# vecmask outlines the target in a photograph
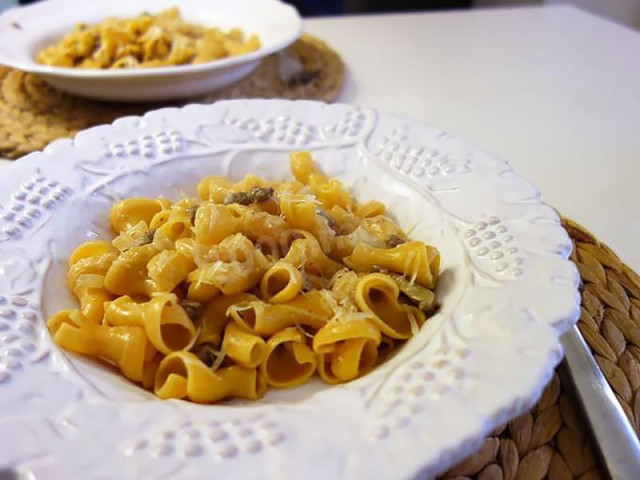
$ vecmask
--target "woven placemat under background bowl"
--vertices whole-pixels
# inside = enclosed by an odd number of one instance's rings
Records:
[[[453,480],[543,480],[594,480],[607,477],[599,465],[575,400],[563,379],[565,372],[561,364],[535,408],[491,433],[486,439],[479,451],[444,474],[440,479]],[[569,220],[564,220],[564,225],[575,243],[572,259],[576,264],[583,282],[582,305],[579,327],[593,354],[636,432],[640,431],[640,277],[622,263],[614,253],[583,228]],[[0,156],[15,158],[41,149],[52,140],[72,136],[78,131],[94,125],[108,123],[123,115],[137,115],[163,105],[153,104],[110,104],[76,98],[55,91],[36,76],[0,66]],[[344,79],[344,67],[339,55],[318,39],[306,35],[287,49],[287,55],[296,59],[302,66],[302,71],[283,80],[281,63],[287,59],[278,53],[267,57],[255,72],[238,84],[218,91],[213,95],[187,100],[204,102],[232,98],[273,98],[334,100],[339,92]]]
[[[50,87],[39,76],[0,66],[0,157],[15,159],[32,152],[43,149],[48,143],[58,138],[71,137],[80,130],[96,125],[110,123],[117,118],[126,115],[140,115],[147,111],[164,106],[198,102],[208,103],[220,99],[249,98],[271,98],[304,99],[331,101],[337,97],[344,79],[344,65],[338,54],[320,40],[309,35],[304,35],[283,52],[273,54],[265,58],[254,72],[240,82],[210,94],[177,102],[158,104],[118,104],[82,99],[61,93]]]

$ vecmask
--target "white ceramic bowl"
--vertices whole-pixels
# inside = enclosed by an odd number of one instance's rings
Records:
[[[2,170],[0,189],[0,465],[39,479],[181,479],[224,478],[250,480],[307,479],[429,479],[473,451],[489,431],[533,406],[563,355],[558,337],[575,323],[579,314],[578,276],[574,265],[567,260],[572,244],[553,209],[541,203],[537,190],[515,174],[507,164],[442,131],[418,123],[346,105],[303,102],[242,100],[159,110],[81,132],[73,139],[60,140]],[[396,355],[367,375],[350,383],[330,387],[314,381],[296,389],[272,390],[260,401],[203,406],[181,401],[162,401],[95,363],[54,346],[43,321],[55,311],[75,305],[64,283],[68,257],[74,246],[90,238],[111,238],[107,217],[110,204],[124,196],[165,196],[171,200],[193,194],[198,178],[213,174],[238,179],[250,171],[278,181],[288,177],[288,151],[309,149],[324,172],[341,180],[359,200],[380,199],[411,236],[437,246],[443,255],[437,293],[441,308]]]
[[[39,74],[51,85],[61,90],[84,97],[105,100],[133,102],[167,100],[204,94],[238,81],[253,71],[262,57],[286,47],[300,36],[302,25],[300,16],[294,8],[276,0],[120,0],[98,1],[68,0],[47,0],[29,6],[7,10],[0,15],[0,63],[21,70]],[[261,48],[254,52],[204,64],[125,70],[72,69],[38,64],[35,60],[37,52],[70,31],[76,23],[95,24],[109,17],[135,17],[144,11],[157,12],[173,6],[178,6],[184,19],[191,22],[223,28],[239,27],[246,33],[256,33],[260,38]]]

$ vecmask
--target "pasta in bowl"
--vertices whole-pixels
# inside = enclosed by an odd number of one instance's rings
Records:
[[[51,0],[21,7],[0,12],[0,64],[40,75],[53,87],[75,95],[96,99],[131,102],[155,101],[189,97],[205,94],[236,82],[251,73],[263,57],[286,47],[297,39],[301,32],[301,18],[293,7],[276,0],[139,0],[135,2],[124,0],[112,0],[108,2],[79,2],[75,0]]]
[[[261,46],[257,35],[251,35],[246,38],[244,32],[236,28],[226,32],[186,22],[182,18],[176,6],[156,14],[145,12],[136,17],[128,19],[110,18],[96,25],[77,24],[73,30],[56,43],[38,52],[36,59],[38,63],[59,67],[108,69],[113,68],[152,68],[162,66],[205,63],[228,57],[253,52]]]
[[[112,206],[108,221],[117,235],[112,241],[94,240],[80,245],[70,255],[67,285],[80,302],[80,309],[58,311],[46,322],[58,346],[105,360],[117,366],[124,376],[163,398],[182,398],[201,403],[212,403],[230,397],[259,399],[269,387],[293,387],[307,382],[315,372],[328,385],[350,381],[367,373],[396,347],[414,335],[435,309],[435,289],[441,256],[435,247],[411,240],[387,215],[382,202],[357,203],[338,181],[327,177],[316,168],[308,152],[294,152],[289,159],[294,180],[273,183],[251,174],[234,183],[223,177],[207,176],[197,184],[197,198],[183,198],[173,204],[164,198],[128,198]]]

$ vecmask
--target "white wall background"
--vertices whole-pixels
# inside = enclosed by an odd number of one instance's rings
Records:
[[[477,0],[473,3],[479,7],[519,5],[548,5],[571,4],[590,12],[609,19],[621,24],[636,28],[640,28],[640,0]]]
[[[610,19],[622,24],[634,27],[640,27],[640,0],[549,0],[545,0],[545,4],[555,4],[570,3],[580,7],[591,12]]]

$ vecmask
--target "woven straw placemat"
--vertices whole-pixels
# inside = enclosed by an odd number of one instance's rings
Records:
[[[481,480],[569,480],[573,479],[590,480],[606,478],[606,473],[602,470],[586,431],[584,420],[567,386],[566,371],[561,364],[535,408],[491,433],[486,439],[478,452],[448,471],[440,478],[450,480],[476,479]],[[620,261],[614,253],[580,225],[566,219],[562,222],[575,244],[571,259],[577,266],[583,283],[581,315],[578,326],[637,434],[640,434],[640,277]]]
[[[169,104],[116,104],[82,99],[61,93],[50,87],[38,76],[0,66],[0,156],[14,159],[42,148],[55,139],[72,136],[80,130],[99,124],[110,123],[117,118],[126,115],[139,115],[149,110],[158,108]],[[323,42],[309,35],[304,35],[283,52],[273,54],[265,58],[254,72],[239,83],[217,91],[213,94],[171,103],[177,105],[194,102],[210,102],[220,99],[247,98],[278,98],[332,101],[337,97],[344,79],[344,67],[339,55]]]

